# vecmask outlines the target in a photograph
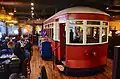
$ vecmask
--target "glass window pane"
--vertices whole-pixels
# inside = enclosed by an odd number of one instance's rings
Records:
[[[102,28],[102,42],[106,42],[107,40],[107,27],[103,27],[105,28]]]
[[[83,26],[79,26],[71,25],[70,28],[70,43],[83,43]]]
[[[99,35],[100,31],[99,33],[100,29],[99,27],[87,27],[87,32],[86,30],[87,34],[86,35],[87,39],[87,43],[99,43]]]

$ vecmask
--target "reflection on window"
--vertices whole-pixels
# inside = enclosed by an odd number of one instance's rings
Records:
[[[83,27],[81,26],[76,26],[72,25],[74,26],[70,26],[70,43],[83,43]]]
[[[107,27],[103,27],[105,28],[102,28],[102,42],[106,42],[107,40]]]
[[[87,35],[86,34],[87,37],[87,43],[99,43],[99,32],[100,28],[98,27],[87,27],[87,33],[86,31]]]

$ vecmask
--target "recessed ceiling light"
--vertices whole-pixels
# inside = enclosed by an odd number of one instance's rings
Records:
[[[34,10],[34,7],[31,7],[32,10]]]
[[[33,13],[33,10],[30,12]]]
[[[105,8],[108,10],[109,8],[110,7]]]
[[[35,3],[31,2],[31,6],[34,6],[34,4]]]
[[[34,15],[34,13],[31,14]]]

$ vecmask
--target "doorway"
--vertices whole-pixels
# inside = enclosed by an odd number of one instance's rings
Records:
[[[64,61],[65,59],[66,47],[66,36],[65,27],[65,23],[60,23],[59,26],[59,32],[60,44],[60,55],[59,53],[60,56],[59,57],[61,61]]]

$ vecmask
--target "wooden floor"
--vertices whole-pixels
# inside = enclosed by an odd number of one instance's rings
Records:
[[[32,73],[31,71],[30,79],[38,79],[39,74],[40,76],[39,72],[40,74],[40,69],[42,65],[45,65],[46,71],[47,71],[48,79],[113,79],[111,78],[112,76],[112,60],[108,59],[107,62],[107,67],[105,68],[105,72],[103,72],[103,73],[92,76],[86,77],[74,77],[66,76],[63,74],[59,72],[55,69],[56,70],[53,70],[52,65],[52,61],[45,61],[41,59],[39,51],[37,46],[34,46],[33,49],[33,56],[31,60],[31,65]]]

